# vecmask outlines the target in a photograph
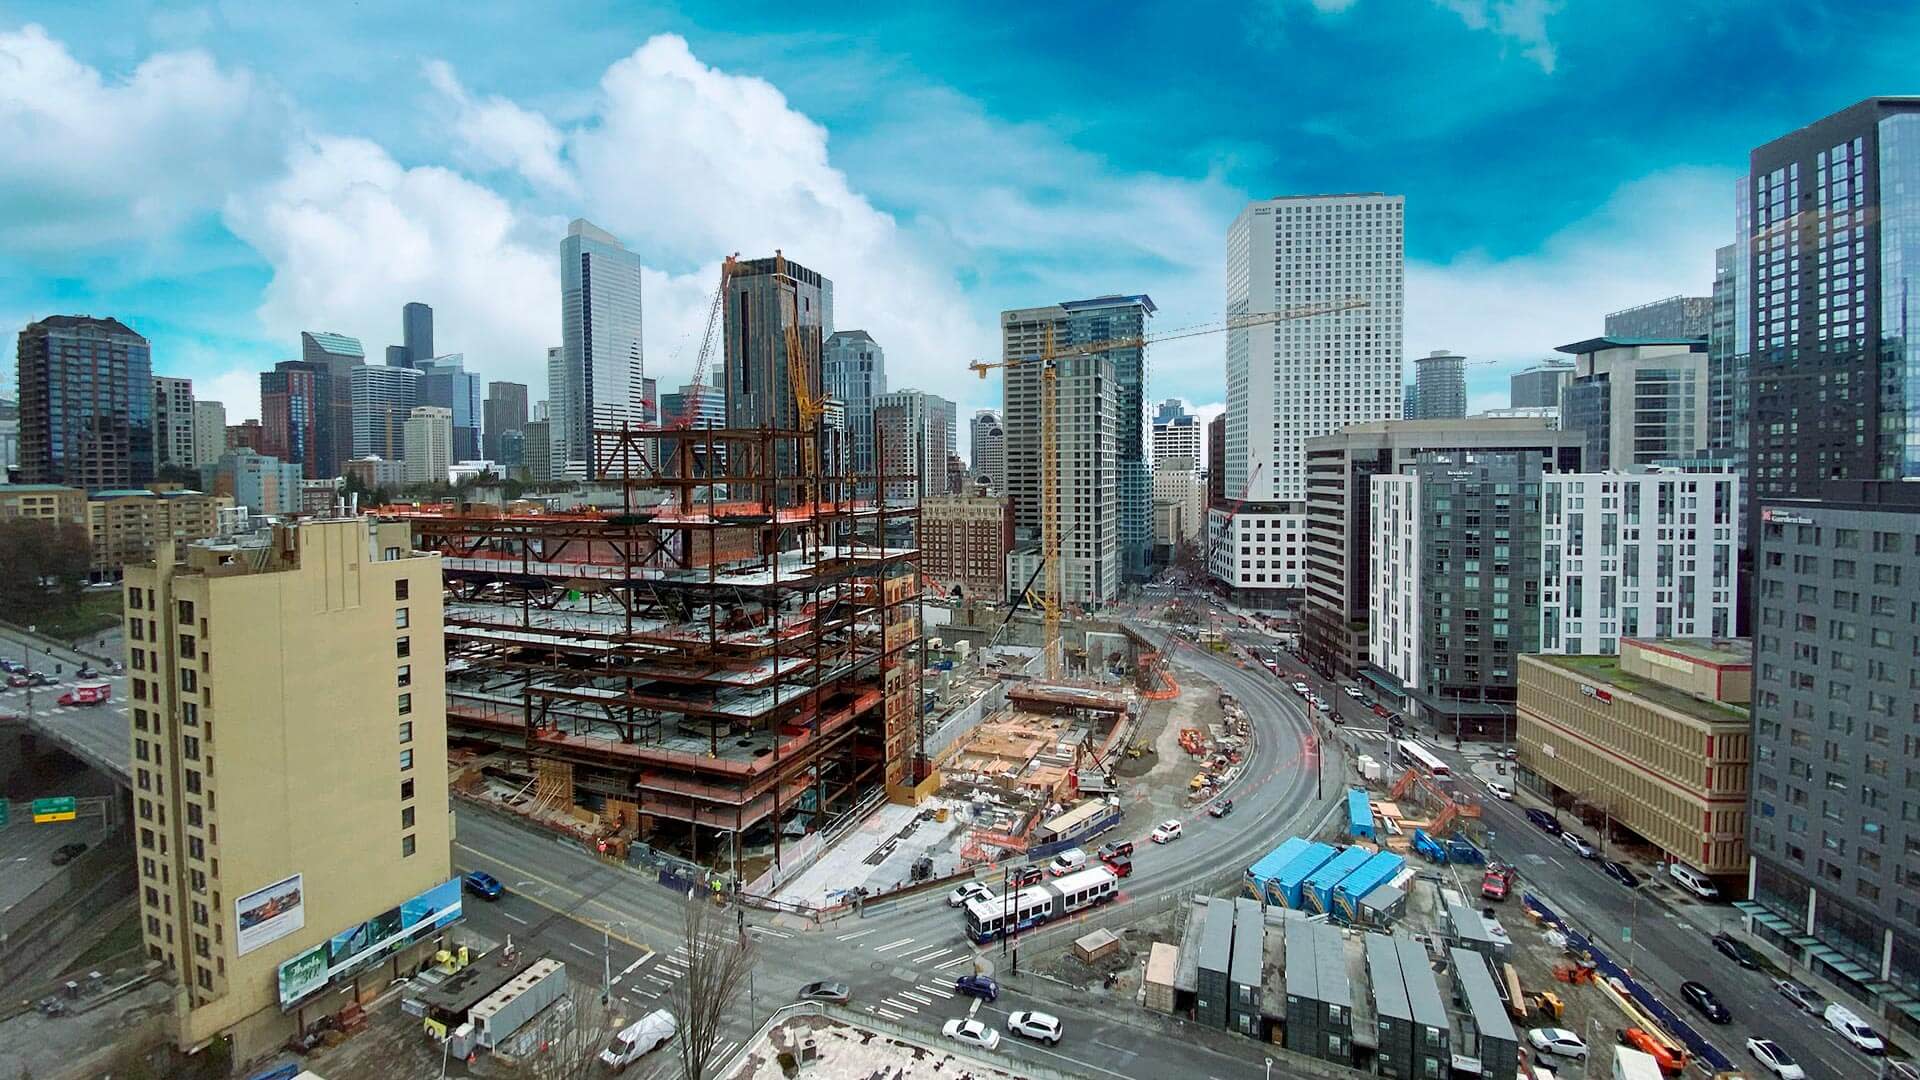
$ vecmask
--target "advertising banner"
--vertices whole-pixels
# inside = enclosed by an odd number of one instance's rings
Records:
[[[295,875],[239,898],[235,903],[237,934],[237,955],[244,955],[304,927],[303,876]]]
[[[463,900],[458,877],[436,886],[363,922],[354,925],[281,964],[279,971],[280,1002],[283,1009],[342,974],[381,957],[459,919]]]

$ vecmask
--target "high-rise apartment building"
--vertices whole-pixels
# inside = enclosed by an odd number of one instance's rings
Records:
[[[1582,436],[1558,431],[1540,419],[1476,419],[1445,421],[1376,421],[1310,440],[1306,446],[1308,477],[1306,554],[1307,584],[1301,643],[1308,663],[1333,677],[1361,678],[1368,663],[1372,581],[1370,484],[1375,476],[1408,472],[1423,453],[1519,452],[1535,455],[1548,473],[1580,470]]]
[[[862,478],[874,472],[873,411],[876,399],[888,392],[883,348],[865,330],[846,330],[833,332],[824,342],[822,358],[822,381],[825,393],[841,402],[845,409],[851,472]]]
[[[63,484],[91,489],[136,487],[153,479],[155,460],[151,350],[147,340],[117,320],[77,316],[53,316],[30,324],[17,335],[20,422],[19,465],[21,482]]]
[[[451,410],[434,406],[420,406],[413,409],[404,427],[405,459],[405,478],[408,483],[446,483],[452,463],[456,460],[453,451],[455,435]]]
[[[642,283],[640,258],[613,236],[583,219],[574,219],[560,245],[563,341],[558,385],[550,387],[554,408],[560,413],[553,454],[555,471],[584,476],[594,470],[595,452],[593,430],[644,424],[644,357],[642,341]]]
[[[1418,415],[1410,413],[1405,418],[1439,420],[1464,418],[1467,413],[1467,396],[1464,371],[1465,357],[1443,350],[1434,350],[1426,356],[1415,359],[1414,408]]]
[[[320,366],[326,373],[328,380],[319,399],[324,409],[319,419],[320,437],[315,474],[309,478],[329,479],[339,476],[339,465],[350,457],[353,436],[352,417],[351,370],[365,364],[364,349],[358,339],[332,332],[301,332],[302,360]]]
[[[1209,538],[1219,537],[1211,571],[1241,603],[1270,607],[1305,585],[1305,441],[1354,424],[1397,418],[1402,408],[1404,252],[1404,197],[1377,193],[1278,197],[1249,203],[1231,226],[1227,239],[1227,314],[1229,318],[1360,299],[1368,306],[1326,315],[1229,329],[1226,348],[1227,383],[1225,489],[1232,496],[1244,489],[1249,503],[1229,519],[1222,508],[1210,513]]]
[[[1633,472],[1552,474],[1543,477],[1542,543],[1539,652],[1575,655],[1616,655],[1624,638],[1726,638],[1733,635],[1738,607],[1736,579],[1739,528],[1739,477],[1734,473]]]
[[[153,380],[155,449],[156,467],[167,466],[191,469],[194,459],[195,426],[194,421],[194,402],[191,379],[155,376]]]
[[[0,483],[9,477],[19,464],[19,409],[16,401],[0,399]]]
[[[1472,452],[1421,452],[1405,471],[1374,476],[1369,487],[1371,608],[1368,628],[1370,667],[1363,675],[1400,704],[1411,719],[1461,738],[1511,740],[1518,656],[1539,651],[1540,624],[1542,454],[1530,451],[1476,451]]]
[[[1573,377],[1574,367],[1573,362],[1550,358],[1510,376],[1510,408],[1560,407],[1562,391]]]
[[[1120,577],[1116,440],[1118,394],[1113,352],[1063,357],[1056,362],[1056,446],[1046,447],[1042,440],[1042,364],[1030,359],[1044,355],[1049,346],[1063,351],[1079,341],[1107,340],[1103,337],[1076,337],[1073,316],[1064,305],[1002,311],[1003,359],[1029,361],[1004,368],[1003,412],[1006,434],[1006,490],[1014,508],[1016,549],[1009,561],[1010,589],[1024,588],[1042,554],[1042,454],[1053,455],[1057,471],[1058,556],[1061,560],[1063,602],[1098,607],[1117,596]],[[1035,579],[1037,588],[1045,588],[1045,580]]]
[[[522,467],[528,480],[535,483],[544,483],[552,478],[551,440],[551,421],[547,419],[529,420],[522,432]]]
[[[167,544],[188,542],[213,536],[220,526],[220,511],[235,504],[231,497],[205,494],[192,490],[126,490],[95,491],[88,499],[87,510],[91,557],[89,576],[94,583],[120,580],[124,566],[149,560]]]
[[[1803,494],[1832,479],[1897,479],[1920,476],[1920,399],[1914,375],[1920,364],[1920,289],[1914,288],[1913,268],[1920,263],[1920,97],[1878,97],[1865,100],[1754,149],[1736,204],[1738,230],[1735,275],[1736,354],[1747,353],[1750,366],[1749,462],[1754,504]]]
[[[1014,541],[1011,505],[1005,498],[964,495],[937,495],[921,502],[919,539],[921,572],[949,596],[957,587],[965,598],[1002,602],[1006,597],[1006,559]]]
[[[211,474],[211,493],[231,498],[235,504],[260,515],[289,515],[300,510],[302,475],[301,467],[249,449],[235,448],[224,454],[217,464],[208,470]]]
[[[947,449],[951,401],[913,388],[882,394],[874,399],[874,425],[878,472],[889,476],[887,496],[891,501],[922,499],[947,493]],[[918,482],[893,480],[895,476],[914,476]]]
[[[226,441],[229,450],[241,449],[258,451],[266,441],[264,428],[260,420],[250,418],[239,423],[228,425]]]
[[[406,358],[405,364],[399,365],[409,367],[435,358],[433,310],[429,305],[419,302],[410,302],[403,307],[403,348]]]
[[[421,404],[447,409],[451,418],[453,461],[474,460],[481,455],[480,435],[484,412],[482,392],[483,383],[478,374],[465,371],[463,354],[448,354],[414,365],[420,376],[417,401]]]
[[[511,432],[521,432],[528,421],[528,386],[510,382],[489,382],[483,409],[482,455],[487,461],[504,462],[501,437]],[[648,422],[653,423],[650,415]]]
[[[1689,337],[1665,339],[1600,337],[1560,346],[1559,351],[1575,356],[1574,377],[1561,393],[1561,424],[1566,430],[1586,432],[1585,467],[1591,471],[1619,470],[1694,457],[1708,445],[1709,386],[1706,339]]]
[[[1711,326],[1713,305],[1712,297],[1673,296],[1608,314],[1605,318],[1603,336],[1617,338],[1670,339],[1684,337],[1707,337]]]
[[[196,400],[193,405],[193,447],[191,464],[196,468],[214,464],[226,450],[226,411],[223,403],[218,401]]]
[[[824,341],[833,333],[830,320],[832,283],[827,277],[777,253],[775,257],[738,261],[726,281],[724,395],[728,428],[794,430],[800,427],[797,399],[789,379],[788,328],[799,351],[799,369],[805,372],[809,394],[816,402],[827,396],[821,378]],[[792,473],[795,466],[786,460],[792,448],[776,446],[776,472]]]
[[[414,367],[362,365],[351,372],[353,428],[352,452],[355,458],[374,456],[393,461],[403,459],[405,452],[404,427],[414,408],[421,403],[422,370]]]
[[[261,401],[262,419],[259,451],[284,462],[300,466],[306,478],[319,479],[331,475],[327,469],[322,443],[331,439],[331,377],[324,365],[306,361],[281,361],[271,371],[261,372]]]
[[[1187,411],[1184,402],[1179,399],[1167,399],[1160,403],[1153,417],[1152,464],[1156,472],[1163,461],[1169,458],[1189,458],[1196,466],[1203,460],[1201,426],[1198,417]]]
[[[407,525],[335,518],[159,551],[152,562],[128,567],[124,591],[142,941],[149,958],[165,966],[180,984],[173,1035],[180,1047],[199,1047],[221,1033],[232,1037],[234,1060],[248,1060],[280,1045],[293,1033],[302,1003],[334,1009],[334,986],[378,956],[398,952],[403,971],[433,947],[435,931],[458,916],[460,892],[450,866],[451,819],[447,799],[440,558],[413,550]]]
[[[974,475],[985,479],[990,488],[997,493],[1005,493],[1006,438],[1005,426],[998,413],[989,409],[977,410],[971,421],[970,440],[971,470]]]
[[[1920,651],[1920,612],[1915,612],[1915,582],[1920,580],[1920,484],[1858,481],[1824,485],[1805,499],[1756,498],[1760,530],[1756,571],[1750,899],[1738,905],[1755,934],[1801,966],[1846,989],[1881,1013],[1874,1023],[1914,1033],[1910,994],[1920,982],[1920,880],[1915,870],[1920,837],[1916,808],[1913,722],[1920,705],[1913,674]],[[1763,439],[1757,405],[1753,437],[1758,448]],[[1840,137],[1823,134],[1813,141],[1831,146]]]
[[[1740,339],[1744,335],[1738,315],[1736,279],[1737,246],[1727,245],[1716,250],[1711,315],[1708,332],[1709,402],[1708,450],[1743,462],[1746,448],[1746,414],[1749,403],[1746,362]]]

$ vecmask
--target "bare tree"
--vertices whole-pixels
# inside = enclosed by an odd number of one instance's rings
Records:
[[[601,1003],[599,988],[574,982],[565,998],[555,1003],[544,1016],[534,1037],[538,1050],[528,1056],[523,1067],[525,1073],[540,1080],[588,1080],[606,1075],[597,1057],[613,1029],[613,1017]]]
[[[745,931],[744,921],[725,917],[711,898],[696,892],[690,895],[684,905],[684,940],[686,973],[668,993],[679,1026],[676,1047],[685,1080],[705,1080],[715,1063],[715,1047],[747,988],[756,956],[752,939]]]

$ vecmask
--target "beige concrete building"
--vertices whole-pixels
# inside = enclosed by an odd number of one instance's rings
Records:
[[[1750,642],[1696,639],[1647,641],[1623,637],[1618,656],[1521,656],[1519,665],[1517,755],[1520,784],[1560,803],[1603,810],[1614,822],[1660,848],[1668,858],[1683,861],[1713,876],[1745,875],[1751,721],[1748,711],[1752,674]]]
[[[91,576],[96,581],[119,580],[123,566],[148,561],[168,542],[188,542],[213,536],[219,529],[220,510],[233,506],[233,498],[187,490],[156,491],[141,489],[97,491],[85,502],[91,545]]]
[[[270,1049],[310,1021],[410,970],[460,902],[450,863],[451,818],[447,798],[440,558],[411,550],[408,526],[336,517],[168,549],[154,562],[128,567],[124,589],[139,883],[144,946],[178,983],[176,1040],[186,1050],[227,1034],[238,1062]]]
[[[1158,460],[1152,475],[1152,498],[1154,505],[1154,545],[1177,550],[1183,544],[1200,542],[1203,525],[1205,486],[1198,470],[1197,457],[1176,455]]]
[[[407,483],[447,483],[452,462],[452,413],[451,409],[429,406],[414,407],[404,426],[404,475]]]
[[[0,484],[0,520],[27,519],[51,521],[56,523],[85,524],[87,520],[87,496],[84,489],[53,484]]]
[[[1013,521],[1011,504],[1006,498],[955,495],[930,497],[921,502],[920,535],[922,575],[938,583],[935,587],[948,594],[957,585],[967,598],[999,602],[1006,598],[1006,558],[1012,544]]]

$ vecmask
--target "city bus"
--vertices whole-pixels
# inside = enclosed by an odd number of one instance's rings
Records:
[[[1411,739],[1403,739],[1398,742],[1398,748],[1411,764],[1417,767],[1431,777],[1438,779],[1451,778],[1451,769],[1436,756]]]
[[[1005,934],[1016,934],[1025,929],[1068,916],[1109,901],[1118,895],[1117,877],[1112,870],[1103,865],[1088,867],[1017,891],[1010,897],[998,897],[988,900],[969,900],[965,906],[967,935],[976,943],[985,944]]]

